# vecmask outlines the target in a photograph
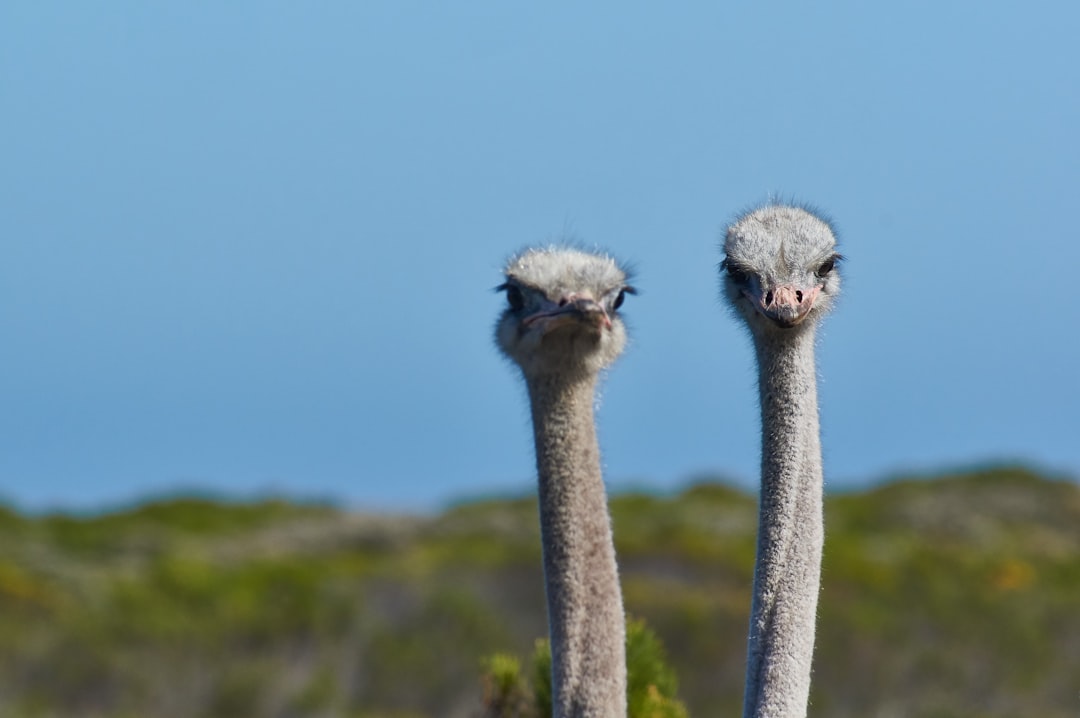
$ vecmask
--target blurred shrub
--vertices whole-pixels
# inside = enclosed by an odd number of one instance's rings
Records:
[[[676,699],[678,685],[674,670],[669,666],[661,641],[642,619],[627,621],[626,643],[627,661],[627,701],[629,718],[686,718],[687,714],[684,705]],[[531,686],[527,687],[517,658],[507,654],[495,654],[483,661],[484,709],[485,718],[540,718],[552,715],[551,656],[549,640],[537,640],[531,659]]]
[[[175,718],[232,714],[249,718],[473,715],[479,706],[475,657],[507,651],[484,667],[486,701],[523,718],[550,704],[546,647],[533,644],[546,625],[535,498],[466,503],[433,517],[375,516],[278,501],[238,503],[179,498],[98,516],[24,515],[0,505],[0,717]],[[1075,482],[1042,476],[1021,468],[1000,467],[936,478],[902,478],[874,489],[826,497],[826,539],[810,716],[914,715],[1075,718],[1080,648],[1080,489]],[[753,495],[701,482],[682,493],[614,495],[611,504],[625,605],[663,639],[667,656],[632,624],[628,629],[631,710],[657,716],[677,715],[676,692],[695,716],[738,715],[741,701],[757,516]]]

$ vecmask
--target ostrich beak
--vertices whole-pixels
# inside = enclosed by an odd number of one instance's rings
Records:
[[[777,285],[770,290],[764,291],[759,288],[753,294],[747,293],[755,307],[759,312],[782,328],[791,328],[801,323],[808,315],[821,289],[819,285],[807,290],[798,289],[792,284]]]
[[[612,324],[609,316],[602,306],[590,297],[574,296],[568,298],[564,298],[559,306],[548,310],[541,310],[525,318],[522,323],[527,328],[537,323],[542,333],[547,333],[559,327],[568,325],[581,323],[599,327],[610,328]]]

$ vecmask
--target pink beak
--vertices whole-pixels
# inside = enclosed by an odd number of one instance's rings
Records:
[[[789,284],[779,285],[757,297],[750,297],[755,300],[755,305],[760,312],[781,326],[788,328],[795,326],[804,320],[810,311],[820,290],[820,286],[816,286],[808,290],[801,290]]]
[[[612,326],[610,318],[602,306],[591,298],[582,296],[573,295],[560,299],[560,305],[554,309],[545,311],[543,310],[531,315],[523,320],[523,325],[528,326],[538,321],[544,321],[546,331],[571,321],[592,321],[607,328]]]

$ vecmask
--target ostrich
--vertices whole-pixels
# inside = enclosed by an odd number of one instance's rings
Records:
[[[506,282],[497,289],[505,291],[508,305],[497,323],[496,342],[504,354],[522,369],[531,405],[539,485],[539,501],[545,583],[552,653],[552,696],[554,717],[624,718],[627,712],[624,615],[593,415],[594,396],[599,373],[616,359],[626,343],[626,330],[617,312],[627,293],[634,293],[626,273],[612,258],[566,248],[531,249],[513,258],[505,270]]]
[[[822,470],[814,354],[816,324],[830,308],[840,288],[835,234],[829,223],[804,208],[771,203],[742,215],[729,227],[724,244],[725,260],[721,263],[723,292],[734,312],[748,326],[756,352],[762,425],[762,480],[759,507],[759,528],[749,635],[744,717],[792,718],[807,715],[823,539]]]

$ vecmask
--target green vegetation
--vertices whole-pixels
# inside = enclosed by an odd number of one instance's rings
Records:
[[[518,659],[505,653],[495,654],[484,661],[484,718],[539,718],[552,715],[551,674],[551,654],[549,641],[537,640],[532,657],[531,682],[527,684]],[[626,633],[628,718],[687,718],[685,707],[677,698],[677,678],[667,662],[665,652],[655,633],[647,627],[643,620],[629,620]]]
[[[535,638],[546,633],[536,505],[531,499],[472,501],[430,518],[357,515],[326,506],[273,501],[241,503],[179,498],[94,517],[30,516],[0,506],[0,716],[18,718],[339,716],[358,717],[480,716],[495,695],[506,697],[504,715],[533,716],[544,659]],[[831,495],[826,502],[827,534],[811,716],[1077,716],[1080,703],[1080,486],[1017,468],[1001,468],[930,479],[900,479],[866,492]],[[632,704],[676,697],[692,717],[739,714],[756,524],[754,496],[704,481],[674,496],[635,494],[614,497],[612,509],[627,611],[649,623],[640,633],[643,684],[631,680]],[[652,706],[644,715],[679,715]]]

